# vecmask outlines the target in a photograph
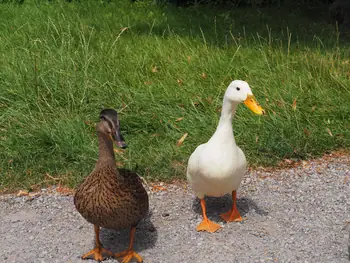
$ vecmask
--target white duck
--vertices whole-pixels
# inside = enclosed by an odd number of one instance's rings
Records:
[[[233,205],[231,210],[221,215],[226,222],[239,221],[243,221],[236,206],[236,191],[239,187],[246,169],[247,162],[244,153],[236,144],[232,127],[232,121],[238,105],[243,102],[250,110],[259,115],[265,112],[255,99],[247,82],[239,80],[235,80],[230,83],[227,89],[224,96],[220,121],[215,132],[208,142],[198,146],[189,158],[187,170],[187,179],[196,196],[201,200],[201,204],[203,215],[203,220],[197,227],[197,231],[204,231],[213,232],[217,231],[221,226],[209,220],[206,215],[206,206],[204,196],[208,196],[219,197],[232,192]]]

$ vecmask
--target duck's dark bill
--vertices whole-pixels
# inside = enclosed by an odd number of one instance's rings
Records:
[[[116,132],[115,138],[115,142],[117,146],[124,149],[128,147],[127,146],[126,141],[125,143],[123,136],[119,133],[121,132]]]

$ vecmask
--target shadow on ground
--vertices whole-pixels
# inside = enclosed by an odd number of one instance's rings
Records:
[[[221,220],[220,214],[228,211],[232,206],[232,200],[231,195],[226,195],[220,198],[212,197],[205,197],[206,202],[207,212],[208,217],[216,220],[217,221]],[[246,197],[243,197],[237,200],[237,206],[240,213],[243,218],[249,211],[253,210],[260,215],[265,216],[269,213],[260,207],[251,199]],[[200,199],[196,198],[193,201],[192,208],[195,213],[202,215],[202,211],[200,203]]]
[[[142,254],[142,250],[148,249],[154,247],[158,237],[157,231],[152,222],[151,221],[152,213],[150,212],[148,216],[138,224],[135,237],[133,247],[136,252]],[[110,249],[113,253],[117,253],[123,251],[127,249],[129,244],[129,229],[125,229],[117,231],[116,230],[106,229],[102,228],[100,235],[101,242],[106,249]]]
[[[311,47],[320,45],[320,40],[325,47],[327,43],[334,43],[337,32],[334,25],[330,21],[328,10],[328,5],[321,4],[310,7],[304,6],[299,6],[267,7],[261,8],[225,6],[215,7],[206,5],[187,8],[175,8],[171,6],[164,7],[163,11],[163,20],[151,25],[140,23],[133,26],[132,30],[142,34],[154,34],[166,37],[175,34],[181,37],[188,37],[195,38],[208,44],[223,47],[229,45],[239,45],[248,41],[271,43],[279,39],[286,44],[300,44]]]

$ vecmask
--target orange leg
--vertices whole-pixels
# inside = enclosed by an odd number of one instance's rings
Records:
[[[203,215],[203,220],[197,227],[197,231],[207,231],[212,233],[217,231],[217,230],[221,228],[221,226],[211,221],[207,218],[206,211],[206,204],[204,199],[205,198],[201,199],[201,204]]]
[[[232,197],[233,205],[231,210],[223,214],[221,214],[221,217],[227,222],[233,222],[233,221],[237,222],[241,222],[243,220],[237,208],[236,203],[236,191],[233,191],[232,193]]]
[[[134,228],[133,226],[130,231],[130,240],[128,249],[122,252],[115,254],[114,257],[117,258],[123,257],[123,259],[122,263],[129,263],[134,257],[138,263],[139,261],[139,263],[143,261],[142,257],[136,253],[133,249],[133,243],[136,230],[135,226]]]
[[[99,226],[95,225],[94,226],[95,233],[96,239],[96,243],[95,248],[88,252],[82,256],[82,259],[86,259],[90,257],[91,255],[93,258],[93,259],[99,262],[105,259],[102,254],[102,253],[106,253],[109,256],[113,256],[113,253],[103,248],[101,243],[99,239],[99,233],[100,229]]]

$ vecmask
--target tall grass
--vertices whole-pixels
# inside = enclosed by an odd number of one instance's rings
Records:
[[[127,0],[113,3],[90,1],[68,3],[64,1],[25,1],[22,5],[2,4],[0,11],[0,48],[1,52],[0,75],[0,163],[0,189],[9,189],[61,182],[73,186],[91,171],[97,158],[97,141],[94,128],[100,109],[111,106],[120,112],[122,131],[129,147],[126,152],[117,154],[118,164],[133,169],[149,179],[169,179],[184,176],[187,159],[196,146],[207,141],[214,131],[218,122],[223,93],[232,79],[243,79],[249,82],[255,95],[267,112],[267,116],[257,117],[240,105],[233,124],[237,143],[244,151],[251,165],[273,165],[283,158],[304,159],[319,155],[326,151],[350,146],[350,87],[350,47],[339,40],[337,32],[320,17],[316,22],[301,10],[294,12],[276,8],[226,10],[204,6],[185,9],[168,6],[157,6],[148,1],[132,3]],[[182,146],[177,147],[176,142],[185,133],[189,133]]]

